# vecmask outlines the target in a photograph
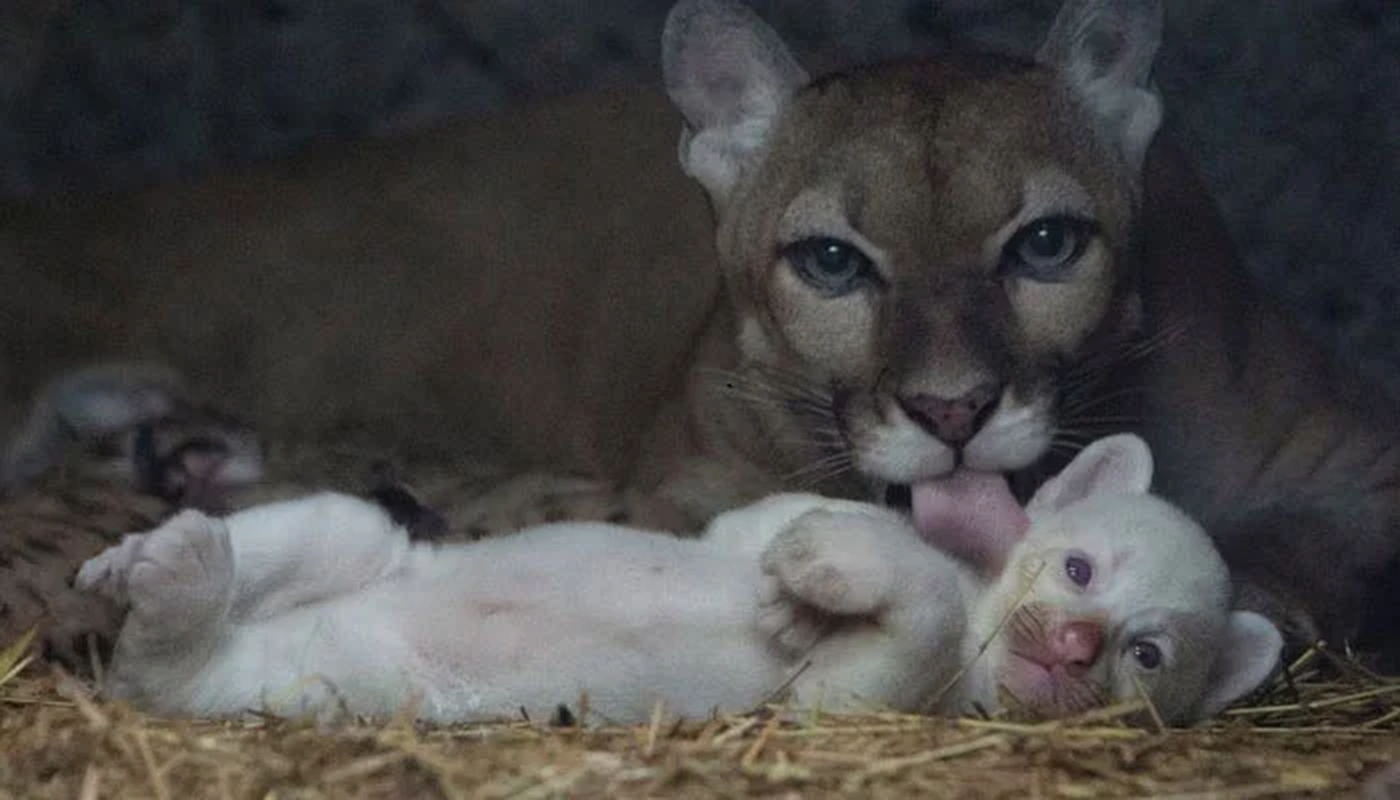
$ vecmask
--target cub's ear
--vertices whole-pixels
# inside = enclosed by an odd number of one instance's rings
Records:
[[[1131,434],[1118,434],[1094,441],[1077,455],[1060,473],[1040,487],[1027,505],[1027,513],[1033,516],[1054,512],[1090,496],[1102,493],[1125,494],[1142,494],[1149,490],[1153,472],[1153,459],[1147,444],[1138,436]]]
[[[1262,615],[1248,611],[1234,611],[1230,615],[1218,654],[1209,676],[1206,694],[1198,708],[1198,717],[1203,719],[1217,715],[1239,698],[1259,687],[1277,668],[1283,645],[1283,638],[1276,626]]]
[[[776,33],[749,9],[731,0],[681,0],[668,15],[662,38],[664,82],[669,96],[686,119],[679,150],[682,168],[704,186],[719,209],[723,207],[742,170],[763,147],[772,123],[792,92],[807,82],[807,75],[791,56]]]
[[[1103,134],[1120,149],[1131,169],[1140,170],[1146,150],[1162,121],[1161,99],[1149,82],[1150,70],[1161,39],[1163,12],[1160,0],[1066,0],[1057,16],[1037,57],[1041,62],[1058,70],[1091,113],[1100,121]]]

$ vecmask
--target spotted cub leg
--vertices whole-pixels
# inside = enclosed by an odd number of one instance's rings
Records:
[[[159,364],[114,362],[98,364],[64,373],[43,387],[38,393],[23,423],[10,434],[0,455],[0,490],[24,485],[58,462],[71,443],[84,443],[164,417],[172,411],[184,391],[180,375]]]

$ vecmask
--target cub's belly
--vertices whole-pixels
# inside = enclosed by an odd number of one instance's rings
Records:
[[[445,573],[389,593],[372,603],[401,620],[400,632],[421,668],[428,702],[444,717],[460,716],[453,709],[472,709],[472,715],[518,716],[522,708],[533,717],[550,717],[561,703],[575,709],[586,694],[588,707],[614,721],[645,721],[660,701],[670,715],[703,716],[715,710],[744,711],[758,704],[784,684],[789,664],[756,629],[761,576],[754,558],[721,554],[696,542],[642,535],[579,537],[572,548],[538,547],[533,558],[510,558],[506,554],[476,553],[469,568]]]

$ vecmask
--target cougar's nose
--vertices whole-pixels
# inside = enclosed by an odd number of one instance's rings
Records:
[[[899,396],[898,401],[901,407],[908,416],[932,435],[947,444],[956,447],[963,445],[973,437],[991,414],[1001,393],[1002,385],[996,382],[985,382],[959,397],[948,398],[926,393]]]

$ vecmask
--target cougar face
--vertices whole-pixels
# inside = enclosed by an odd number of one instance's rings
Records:
[[[720,249],[741,321],[742,354],[756,371],[803,376],[805,385],[828,397],[829,421],[860,472],[885,482],[910,483],[960,467],[1004,472],[1027,466],[1046,451],[1057,436],[1063,384],[1113,333],[1128,297],[1122,265],[1129,237],[1131,182],[1113,155],[1082,134],[1088,122],[1047,70],[1019,63],[957,62],[898,66],[829,79],[801,89],[775,125],[768,157],[736,190],[723,214]]]
[[[1141,87],[1155,47],[1160,11],[1154,3],[1069,2],[1036,60],[970,54],[872,67],[809,81],[768,28],[740,6],[717,0],[694,0],[673,10],[666,37],[668,90],[688,120],[680,151],[683,166],[706,187],[719,217],[718,248],[736,316],[743,375],[764,387],[766,425],[792,452],[791,462],[819,464],[818,479],[849,469],[882,483],[909,484],[964,468],[1004,472],[1027,467],[1057,444],[1083,443],[1068,395],[1131,333],[1135,306],[1130,254],[1141,157],[1160,117],[1157,97]]]

